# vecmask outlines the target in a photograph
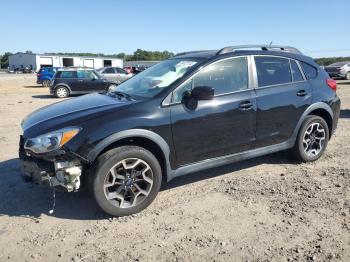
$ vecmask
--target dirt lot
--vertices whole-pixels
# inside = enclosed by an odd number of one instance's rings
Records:
[[[112,219],[101,213],[87,193],[58,193],[55,214],[48,215],[52,202],[51,191],[47,188],[24,183],[21,179],[17,154],[18,137],[21,131],[20,122],[30,112],[38,108],[59,101],[48,96],[48,89],[36,86],[34,76],[0,74],[0,248],[0,261],[148,261],[152,260],[169,261],[350,261],[350,82],[338,81],[338,93],[342,100],[342,109],[337,132],[330,142],[325,157],[313,164],[299,164],[294,162],[283,152],[176,179],[164,188],[150,207],[142,213],[129,217]]]

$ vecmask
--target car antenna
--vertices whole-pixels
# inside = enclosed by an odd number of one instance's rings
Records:
[[[269,44],[269,46],[271,46],[273,42],[272,40]]]

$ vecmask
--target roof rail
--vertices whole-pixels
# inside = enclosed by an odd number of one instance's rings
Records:
[[[198,50],[196,51],[191,51],[181,52],[174,55],[173,57],[175,57],[188,54],[195,53],[193,54],[198,53],[205,52],[214,51],[212,50]]]
[[[288,52],[298,54],[302,54],[302,52],[296,48],[288,46],[268,45],[239,45],[237,46],[231,46],[225,47],[221,49],[217,52],[217,55],[228,53],[236,51],[240,49],[260,49],[264,51],[273,51],[273,50],[277,51]]]

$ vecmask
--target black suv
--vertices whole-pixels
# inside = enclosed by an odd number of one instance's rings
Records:
[[[336,83],[310,58],[303,55],[295,48],[275,46],[240,46],[224,48],[218,51],[207,51],[183,53],[155,65],[104,94],[91,94],[57,103],[34,112],[22,122],[23,134],[20,140],[20,155],[24,176],[29,180],[47,181],[53,186],[60,186],[69,191],[77,191],[81,185],[87,184],[99,206],[107,213],[117,216],[129,215],[143,210],[154,200],[163,181],[168,181],[179,176],[233,162],[288,149],[301,161],[316,161],[324,152],[328,142],[337,126],[340,108],[340,101],[336,93]]]
[[[50,93],[55,96],[59,98],[65,98],[72,94],[84,94],[94,92],[106,92],[114,83],[100,76],[96,71],[91,69],[77,68],[68,68],[66,69],[59,69],[56,73],[50,85]]]

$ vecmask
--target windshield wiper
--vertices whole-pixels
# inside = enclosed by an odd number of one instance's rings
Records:
[[[122,97],[128,100],[132,100],[130,95],[126,93],[119,91],[112,91],[108,92],[116,95],[119,97]]]

